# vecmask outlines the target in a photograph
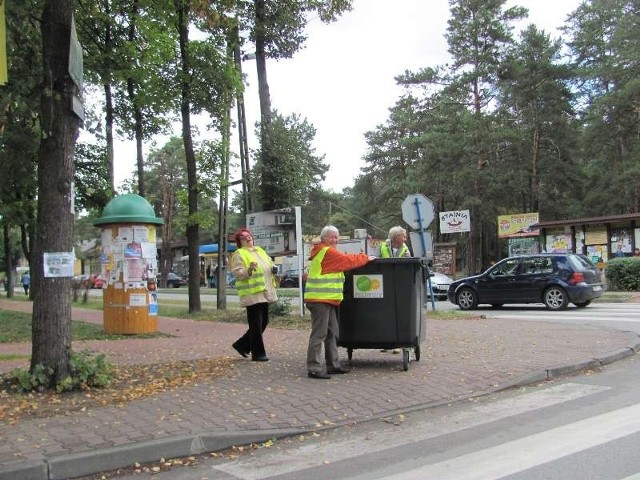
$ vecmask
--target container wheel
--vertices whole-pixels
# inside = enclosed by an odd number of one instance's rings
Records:
[[[406,371],[408,370],[409,362],[409,349],[405,348],[404,348],[402,352],[403,354],[403,370]]]
[[[353,353],[353,349],[352,348],[348,348],[347,351],[348,356],[348,360],[352,360]]]
[[[415,347],[414,351],[415,355],[415,359],[416,361],[420,361],[420,358],[421,350],[419,345]]]

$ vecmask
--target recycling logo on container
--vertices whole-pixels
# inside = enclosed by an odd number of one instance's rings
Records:
[[[353,280],[353,285],[354,291],[353,298],[383,298],[383,274],[370,274],[368,275],[354,275]]]

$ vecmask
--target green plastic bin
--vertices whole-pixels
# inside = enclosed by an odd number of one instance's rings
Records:
[[[420,360],[420,345],[426,338],[426,319],[423,309],[423,297],[426,265],[421,258],[390,258],[375,260],[362,267],[345,273],[345,286],[344,299],[340,307],[338,347],[347,348],[350,361],[355,349],[389,349],[402,348],[403,369],[407,371],[410,358],[410,350],[414,349],[416,362]]]

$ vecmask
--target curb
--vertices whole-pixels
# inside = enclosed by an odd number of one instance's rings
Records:
[[[224,450],[233,446],[264,442],[273,439],[280,439],[306,433],[310,429],[274,429],[252,431],[203,434],[192,436],[180,436],[131,444],[79,454],[59,456],[48,460],[27,462],[19,465],[0,468],[0,480],[61,480],[95,474],[102,472],[130,466],[139,463],[155,462],[163,458],[177,458]]]

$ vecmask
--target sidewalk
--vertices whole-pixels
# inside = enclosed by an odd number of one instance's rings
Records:
[[[408,371],[403,371],[401,356],[372,350],[355,350],[351,362],[352,372],[326,381],[307,379],[305,363],[308,332],[268,328],[264,335],[270,362],[252,362],[237,355],[230,345],[245,329],[245,325],[160,318],[159,329],[173,338],[74,343],[74,350],[89,348],[106,353],[111,362],[117,364],[150,363],[213,357],[229,357],[232,365],[226,376],[123,405],[94,408],[64,416],[21,420],[14,424],[0,423],[0,480],[32,480],[77,477],[133,464],[197,454],[309,431],[364,421],[483,395],[517,385],[532,383],[590,367],[596,367],[632,355],[640,349],[640,338],[635,334],[606,328],[498,319],[458,320],[427,320],[427,341],[422,346],[421,361],[411,361]],[[73,309],[73,319],[102,323],[102,311]],[[0,345],[0,353],[30,353],[30,344]],[[31,303],[0,301],[1,309],[31,308]],[[0,362],[0,372],[28,365],[24,362]]]

